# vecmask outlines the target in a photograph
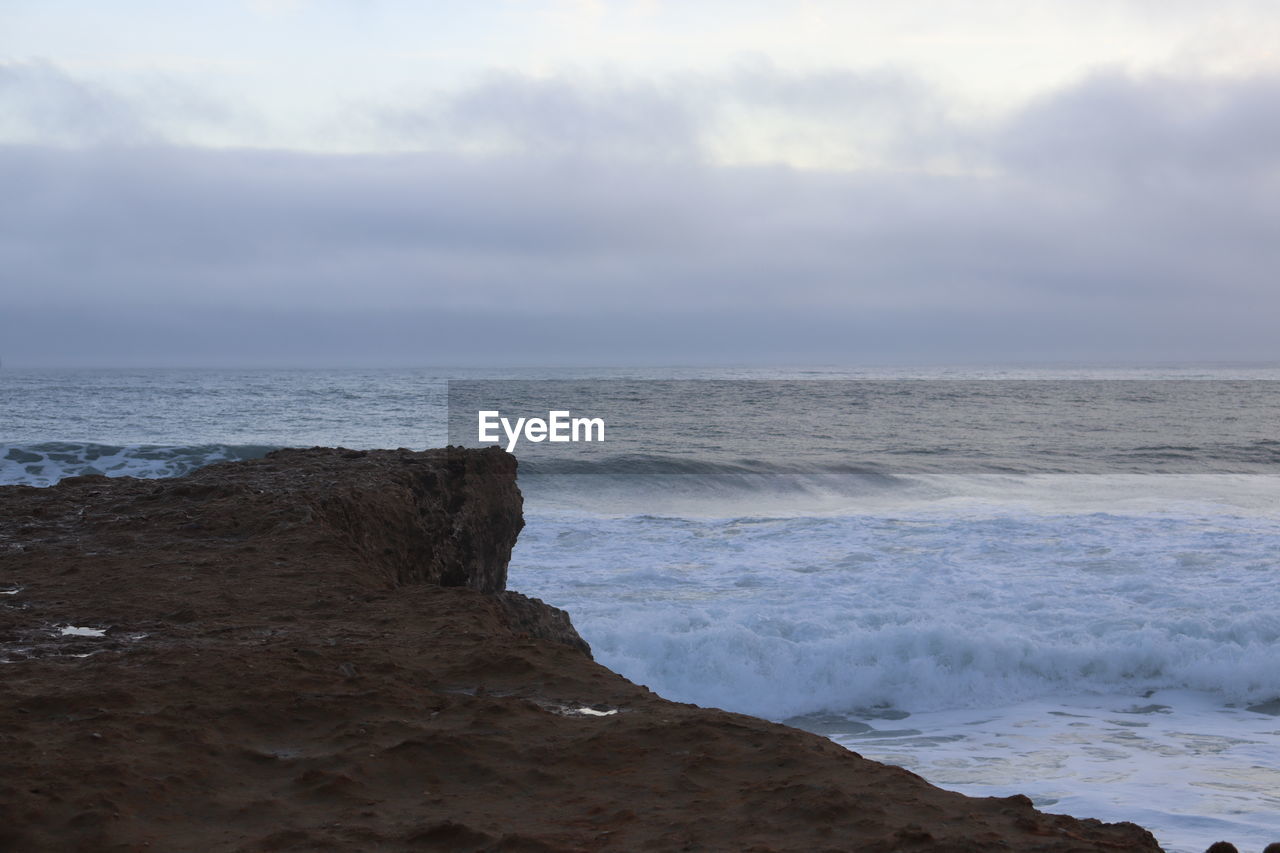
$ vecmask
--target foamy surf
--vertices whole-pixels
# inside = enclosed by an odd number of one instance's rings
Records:
[[[48,486],[68,477],[86,475],[127,476],[142,478],[161,478],[178,476],[216,462],[258,458],[276,448],[272,446],[252,445],[203,444],[186,446],[169,446],[138,444],[116,445],[85,442],[51,441],[21,444],[0,444],[0,485]]]
[[[1110,821],[1132,821],[1149,828],[1169,853],[1200,853],[1215,840],[1232,839],[1241,850],[1259,850],[1280,836],[1280,718],[1239,706],[1223,706],[1213,695],[1184,691],[1161,691],[1146,696],[1098,695],[1031,701],[1003,707],[919,713],[885,723],[873,719],[864,731],[829,734],[834,740],[867,757],[908,768],[936,784],[974,796],[1029,795],[1042,810]],[[810,721],[800,717],[787,722],[808,729]]]
[[[773,717],[885,705],[920,711],[1026,700],[1062,693],[1195,689],[1217,694],[1223,701],[1253,703],[1280,697],[1280,668],[1274,667],[1274,647],[1280,640],[1280,594],[1270,569],[1280,546],[1280,523],[1270,519],[1099,514],[1038,516],[1017,514],[971,518],[933,516],[701,519],[652,517],[608,518],[532,513],[513,557],[511,585],[567,608],[603,662],[675,698]]]
[[[1280,836],[1276,822],[1280,720],[1264,712],[1280,694],[1274,651],[1280,640],[1280,588],[1273,582],[1280,524],[1273,514],[1202,499],[1216,487],[1229,498],[1239,481],[1149,479],[1177,490],[1187,504],[1132,487],[1119,503],[1069,477],[1060,489],[1047,477],[1015,509],[987,494],[966,503],[955,493],[943,511],[905,502],[890,513],[721,517],[592,514],[578,508],[530,512],[511,565],[510,585],[567,609],[601,662],[667,697],[812,727],[867,756],[907,766],[937,784],[979,795],[1031,794],[1043,808],[1083,817],[1135,821],[1151,829],[1169,850],[1196,853],[1220,837],[1259,848]],[[1258,478],[1255,496],[1276,488],[1274,478]],[[1053,507],[1053,513],[1029,512],[1027,506]],[[1071,504],[1095,511],[1063,512]]]

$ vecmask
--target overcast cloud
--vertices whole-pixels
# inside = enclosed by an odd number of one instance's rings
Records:
[[[1280,76],[1099,72],[995,115],[967,109],[939,86],[900,68],[794,72],[757,56],[714,71],[529,75],[496,69],[459,88],[346,106],[330,129],[382,145],[375,153],[340,154],[191,145],[174,127],[261,120],[213,95],[172,83],[131,99],[41,61],[0,64],[0,102],[8,144],[0,148],[0,269],[4,278],[0,354],[9,364],[453,364],[1277,360],[1280,299]]]

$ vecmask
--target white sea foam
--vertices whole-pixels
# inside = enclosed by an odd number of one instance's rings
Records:
[[[25,444],[0,444],[0,485],[48,486],[68,477],[84,475],[128,476],[142,478],[160,478],[178,476],[215,462],[261,457],[274,448],[269,446],[209,444],[186,446],[126,445],[109,445],[85,442],[41,442]]]
[[[1259,518],[1093,514],[1081,516],[1011,514],[963,519],[945,516],[700,519],[646,517],[614,518],[532,513],[513,560],[511,586],[567,608],[604,663],[674,698],[771,717],[887,705],[915,710],[936,710],[1091,691],[1108,693],[1186,688],[1214,692],[1225,701],[1256,702],[1280,696],[1280,669],[1274,666],[1274,646],[1280,639],[1280,588],[1274,582],[1280,523]]]
[[[909,768],[938,785],[975,796],[1029,795],[1041,810],[1112,821],[1133,821],[1151,830],[1170,853],[1199,853],[1215,840],[1230,839],[1242,850],[1260,850],[1280,835],[1280,719],[1241,708],[1224,707],[1206,694],[1164,690],[1136,702],[1132,696],[1079,697],[1053,702],[1037,701],[1002,707],[919,714],[847,733],[831,732],[830,737],[867,757]]]
[[[1275,650],[1280,638],[1280,587],[1274,581],[1280,547],[1280,520],[1210,503],[1125,499],[1127,511],[1062,513],[1063,504],[1099,507],[1080,489],[1066,488],[1030,496],[1056,512],[1042,514],[980,500],[894,514],[716,518],[531,511],[513,559],[510,586],[566,608],[602,663],[670,698],[780,719],[804,715],[826,721],[824,731],[862,754],[907,766],[939,784],[977,795],[1031,794],[1046,810],[1148,825],[1171,851],[1198,851],[1221,837],[1258,848],[1280,837],[1275,791],[1280,787],[1280,720],[1245,708],[1280,696]],[[1275,484],[1255,483],[1258,494]]]
[[[1144,824],[1172,851],[1197,851],[1221,837],[1258,847],[1278,838],[1275,766],[1280,766],[1280,720],[1245,709],[1280,696],[1275,650],[1280,638],[1280,585],[1273,583],[1280,552],[1280,519],[1205,497],[1195,482],[1175,483],[1181,493],[1114,495],[1048,479],[1017,504],[949,498],[943,509],[924,502],[899,512],[731,518],[593,514],[581,511],[531,511],[512,562],[510,586],[566,608],[602,663],[670,698],[781,719],[803,715],[860,753],[907,766],[941,785],[980,795],[1029,793],[1047,810]],[[1245,479],[1258,496],[1276,487],[1268,478]],[[1160,704],[1159,713],[1127,713]],[[1241,484],[1221,483],[1225,495]]]

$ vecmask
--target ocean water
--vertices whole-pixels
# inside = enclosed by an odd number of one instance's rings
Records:
[[[606,441],[590,445],[519,445],[527,524],[512,559],[510,586],[567,609],[601,662],[670,698],[749,713],[816,730],[866,756],[906,766],[938,785],[977,795],[1028,794],[1047,811],[1142,823],[1171,851],[1198,851],[1224,837],[1247,851],[1280,839],[1280,385],[1275,367],[1188,366],[1160,368],[804,370],[223,371],[0,370],[0,482],[46,485],[74,473],[169,477],[216,460],[258,456],[277,446],[424,447],[469,442],[477,404],[533,415],[560,406],[606,418]]]

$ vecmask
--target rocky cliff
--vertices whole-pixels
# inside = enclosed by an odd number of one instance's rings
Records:
[[[1141,828],[1041,814],[1024,798],[972,799],[932,787],[909,772],[862,759],[820,737],[744,716],[668,702],[596,664],[563,612],[504,589],[508,559],[522,523],[514,458],[498,450],[350,451],[315,448],[212,467],[169,481],[77,477],[49,489],[0,488],[0,851],[445,850],[449,851],[714,850],[738,851],[935,850],[1154,851],[1156,844]]]

